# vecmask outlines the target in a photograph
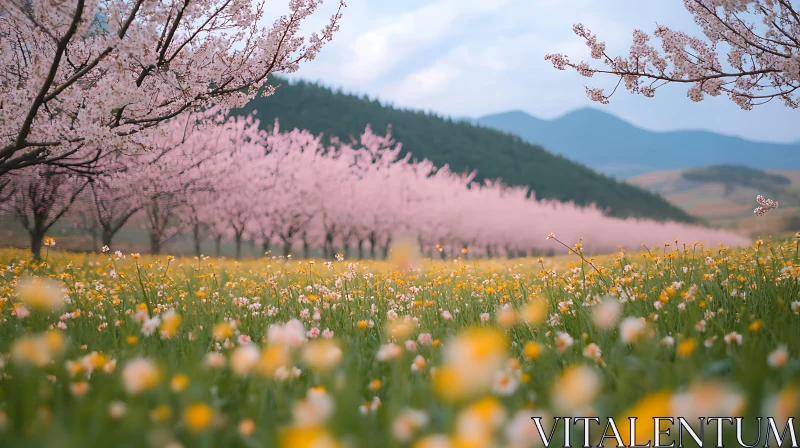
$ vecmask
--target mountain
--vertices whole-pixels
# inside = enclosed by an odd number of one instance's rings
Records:
[[[485,116],[478,119],[476,123],[517,135],[529,142],[541,145],[556,153],[610,175],[622,178],[659,170],[688,168],[722,164],[729,165],[740,165],[762,169],[789,169],[800,168],[800,147],[795,144],[784,144],[757,142],[706,131],[681,131],[659,132],[644,130],[610,114],[593,108],[584,108],[573,111],[553,120],[539,119],[521,111],[513,111]]]
[[[282,129],[299,128],[346,140],[359,136],[369,123],[375,132],[382,133],[391,124],[393,137],[403,145],[403,150],[418,159],[427,158],[439,166],[447,164],[456,172],[478,170],[477,180],[499,178],[506,184],[530,186],[534,191],[537,198],[550,198],[582,205],[593,203],[606,210],[609,215],[623,217],[629,216],[688,222],[693,222],[694,218],[654,193],[597,173],[587,167],[546,151],[543,147],[525,142],[521,138],[489,128],[477,126],[465,120],[454,120],[418,111],[395,109],[370,98],[344,94],[316,84],[302,81],[290,82],[283,79],[271,79],[271,85],[281,84],[272,96],[255,98],[236,113],[245,114],[255,110],[262,127],[270,127],[278,117]]]

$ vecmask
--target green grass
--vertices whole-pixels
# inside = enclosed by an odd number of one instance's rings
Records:
[[[571,366],[585,366],[599,381],[576,412],[603,417],[624,415],[638,402],[638,416],[653,406],[642,398],[653,397],[666,412],[676,411],[664,397],[697,398],[696,384],[717,385],[722,392],[702,398],[709,412],[750,417],[772,412],[767,398],[780,393],[796,416],[800,393],[788,387],[800,381],[800,302],[798,247],[796,240],[740,250],[672,244],[646,253],[610,255],[593,260],[601,274],[574,255],[538,260],[410,260],[416,268],[408,271],[397,250],[393,262],[335,262],[330,265],[272,258],[237,263],[229,260],[95,255],[49,252],[45,264],[33,264],[23,250],[0,249],[0,365],[0,446],[192,446],[305,446],[302,441],[324,434],[348,446],[423,446],[424,437],[437,434],[482,445],[493,441],[505,447],[513,417],[545,415],[565,415],[555,399],[554,382]],[[265,337],[268,327],[298,318],[306,329],[332,330],[342,356],[337,362],[335,349],[317,345],[322,336],[290,352],[291,366],[301,370],[298,378],[275,379],[263,348],[280,346]],[[67,302],[53,312],[36,308],[26,293],[18,294],[17,281],[32,274],[63,282]],[[622,341],[618,325],[602,330],[593,317],[597,301],[624,297],[619,318],[643,317],[647,327],[634,342]],[[151,360],[158,368],[157,380],[140,393],[129,393],[124,371],[136,357]],[[379,362],[376,354],[391,341],[387,326],[403,334],[388,312],[417,319],[397,341],[401,351],[398,358]],[[163,316],[171,308],[180,316],[180,325],[145,337],[135,313]],[[505,396],[479,380],[480,370],[499,360],[495,370],[504,372],[519,385]],[[414,430],[408,442],[400,440],[392,427],[407,408],[423,411],[428,423]],[[251,370],[236,358],[245,353],[236,338],[247,334],[259,349],[258,364]],[[66,337],[62,349],[27,343],[49,329]],[[768,356],[783,344],[789,360],[779,368],[768,366]],[[429,333],[434,343],[407,350],[405,341]],[[209,351],[219,351],[227,361],[224,367],[208,367],[206,358]],[[560,353],[557,333],[568,333],[575,342]],[[583,356],[591,342],[602,350],[600,361]],[[362,415],[358,408],[378,396],[381,406]],[[185,390],[172,389],[172,379],[183,374],[189,381]],[[93,374],[77,367],[95,351]],[[333,367],[327,371],[312,368],[329,354]],[[126,415],[114,419],[108,407],[123,404]],[[52,355],[52,362],[25,363],[33,355]],[[725,336],[735,332],[742,336],[742,345],[725,343]],[[321,413],[314,426],[298,427],[313,412]],[[226,345],[224,340],[226,320],[237,322]],[[67,329],[56,328],[60,315],[77,312],[77,317],[63,319]],[[417,355],[426,360],[419,372],[410,368]],[[539,319],[533,311],[543,302],[548,311]],[[568,381],[562,387],[579,389],[588,383]],[[736,396],[745,404],[740,410],[729,406]],[[581,445],[582,431],[573,430],[574,445]],[[303,358],[310,346],[320,348],[316,356]],[[19,318],[20,306],[27,306],[31,315]],[[448,353],[461,346],[469,348],[459,356]],[[187,409],[198,402],[197,414],[186,416]],[[674,337],[675,346],[664,345],[664,337]],[[475,369],[452,375],[473,362]],[[700,320],[707,322],[704,333],[697,329]],[[211,410],[211,420],[203,419],[203,410]],[[233,365],[249,373],[236,375]],[[324,413],[329,398],[333,412]],[[694,296],[684,297],[693,284]],[[479,384],[469,391],[468,380]],[[186,423],[198,424],[195,432]]]

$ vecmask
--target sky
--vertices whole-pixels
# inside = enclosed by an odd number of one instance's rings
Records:
[[[616,78],[597,75],[587,79],[572,71],[558,71],[544,59],[545,53],[566,53],[574,60],[590,60],[588,47],[572,31],[572,24],[582,23],[606,43],[610,54],[626,56],[631,43],[631,32],[637,28],[650,33],[661,23],[699,37],[702,32],[678,0],[348,0],[340,30],[332,42],[326,45],[314,61],[306,63],[292,78],[314,81],[355,94],[368,95],[395,106],[429,111],[452,117],[475,117],[512,110],[521,110],[539,118],[552,119],[572,110],[586,106],[600,108],[647,130],[703,129],[760,141],[787,142],[800,140],[800,111],[787,108],[777,101],[745,112],[723,95],[696,103],[686,98],[686,85],[670,85],[659,89],[655,98],[646,98],[621,89],[613,96],[608,106],[593,102],[586,97],[584,86],[613,88]],[[305,25],[309,28],[320,28],[337,1],[327,0],[324,10]]]

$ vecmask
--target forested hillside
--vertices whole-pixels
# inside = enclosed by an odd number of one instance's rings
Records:
[[[403,150],[418,158],[426,158],[441,166],[448,163],[454,171],[479,170],[477,179],[498,178],[509,185],[528,185],[534,190],[537,198],[551,198],[583,204],[595,203],[613,216],[629,216],[690,222],[694,220],[691,216],[655,194],[597,173],[588,168],[551,153],[539,146],[530,144],[517,137],[495,130],[418,111],[402,110],[383,105],[378,101],[346,94],[313,83],[301,82],[292,83],[282,80],[272,80],[272,84],[282,84],[269,98],[257,97],[238,113],[245,113],[256,110],[263,127],[271,126],[275,118],[279,118],[281,128],[299,128],[345,139],[360,135],[369,122],[375,131],[381,133],[391,124],[394,137],[403,144]]]

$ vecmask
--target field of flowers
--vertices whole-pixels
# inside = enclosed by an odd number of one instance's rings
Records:
[[[771,416],[784,421],[800,408],[800,264],[797,239],[730,249],[676,241],[644,251],[584,259],[578,244],[570,254],[548,259],[419,261],[400,246],[386,262],[300,261],[279,257],[237,262],[225,259],[156,257],[122,253],[74,254],[47,248],[43,262],[32,262],[25,250],[0,250],[0,446],[279,446],[283,447],[384,446],[442,447],[535,446],[541,439],[530,417],[541,416],[549,433],[548,416]],[[653,438],[645,423],[636,432],[637,443]],[[617,420],[621,435],[629,443],[626,420]],[[574,429],[573,446],[581,446],[584,432]],[[594,428],[595,446],[602,431]]]

